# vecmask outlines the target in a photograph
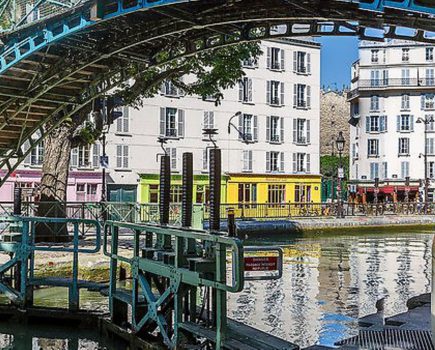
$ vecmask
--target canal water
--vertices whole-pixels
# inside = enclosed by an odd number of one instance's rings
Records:
[[[284,248],[284,264],[283,279],[275,281],[248,281],[242,293],[229,295],[229,317],[286,339],[303,347],[315,344],[331,346],[337,341],[356,334],[358,330],[357,318],[376,312],[376,302],[384,304],[384,315],[388,316],[406,311],[406,302],[410,297],[430,291],[432,234],[428,232],[412,233],[378,233],[347,235],[313,235],[289,239],[271,238],[248,242],[250,244],[279,245]],[[42,350],[122,350],[118,346],[105,342],[92,333],[58,327],[30,326],[18,326],[0,323],[0,349]],[[66,306],[67,292],[59,288],[38,291],[35,302],[39,305]],[[83,291],[81,295],[81,305],[94,310],[108,311],[106,300],[97,294]]]

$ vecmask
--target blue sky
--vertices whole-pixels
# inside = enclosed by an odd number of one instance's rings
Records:
[[[358,38],[354,37],[322,37],[315,40],[322,44],[321,61],[321,86],[341,89],[345,85],[350,85],[350,68],[352,63],[358,59]]]

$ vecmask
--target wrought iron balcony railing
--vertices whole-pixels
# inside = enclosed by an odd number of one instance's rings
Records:
[[[387,88],[392,87],[390,88],[399,87],[435,87],[435,78],[429,78],[401,78],[379,79],[375,79],[359,80],[357,89],[376,88]]]

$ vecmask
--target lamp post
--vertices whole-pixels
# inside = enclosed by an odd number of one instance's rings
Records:
[[[335,142],[336,143],[336,147],[339,154],[339,164],[337,180],[338,180],[337,187],[337,195],[338,203],[337,218],[343,218],[344,216],[343,210],[342,195],[341,187],[342,185],[342,178],[344,177],[344,173],[342,161],[342,154],[344,150],[345,142],[342,131],[340,131],[338,136]]]
[[[429,124],[434,122],[434,121],[433,117],[428,118],[424,118],[420,117],[416,120],[416,123],[423,123],[425,127],[424,132],[424,152],[419,155],[419,158],[423,157],[424,161],[424,212],[427,213],[428,193],[429,186],[427,156],[427,132],[428,126]]]

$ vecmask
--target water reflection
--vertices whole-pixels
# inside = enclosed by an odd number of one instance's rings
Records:
[[[432,235],[428,233],[414,234],[388,234],[303,238],[299,238],[289,242],[279,242],[285,252],[283,280],[267,282],[250,281],[240,295],[229,295],[229,316],[253,326],[296,343],[303,347],[314,344],[328,345],[332,346],[336,341],[356,334],[358,330],[357,318],[376,312],[376,303],[383,308],[385,317],[406,311],[406,302],[410,297],[430,291],[430,267]],[[275,244],[269,240],[266,244]]]

